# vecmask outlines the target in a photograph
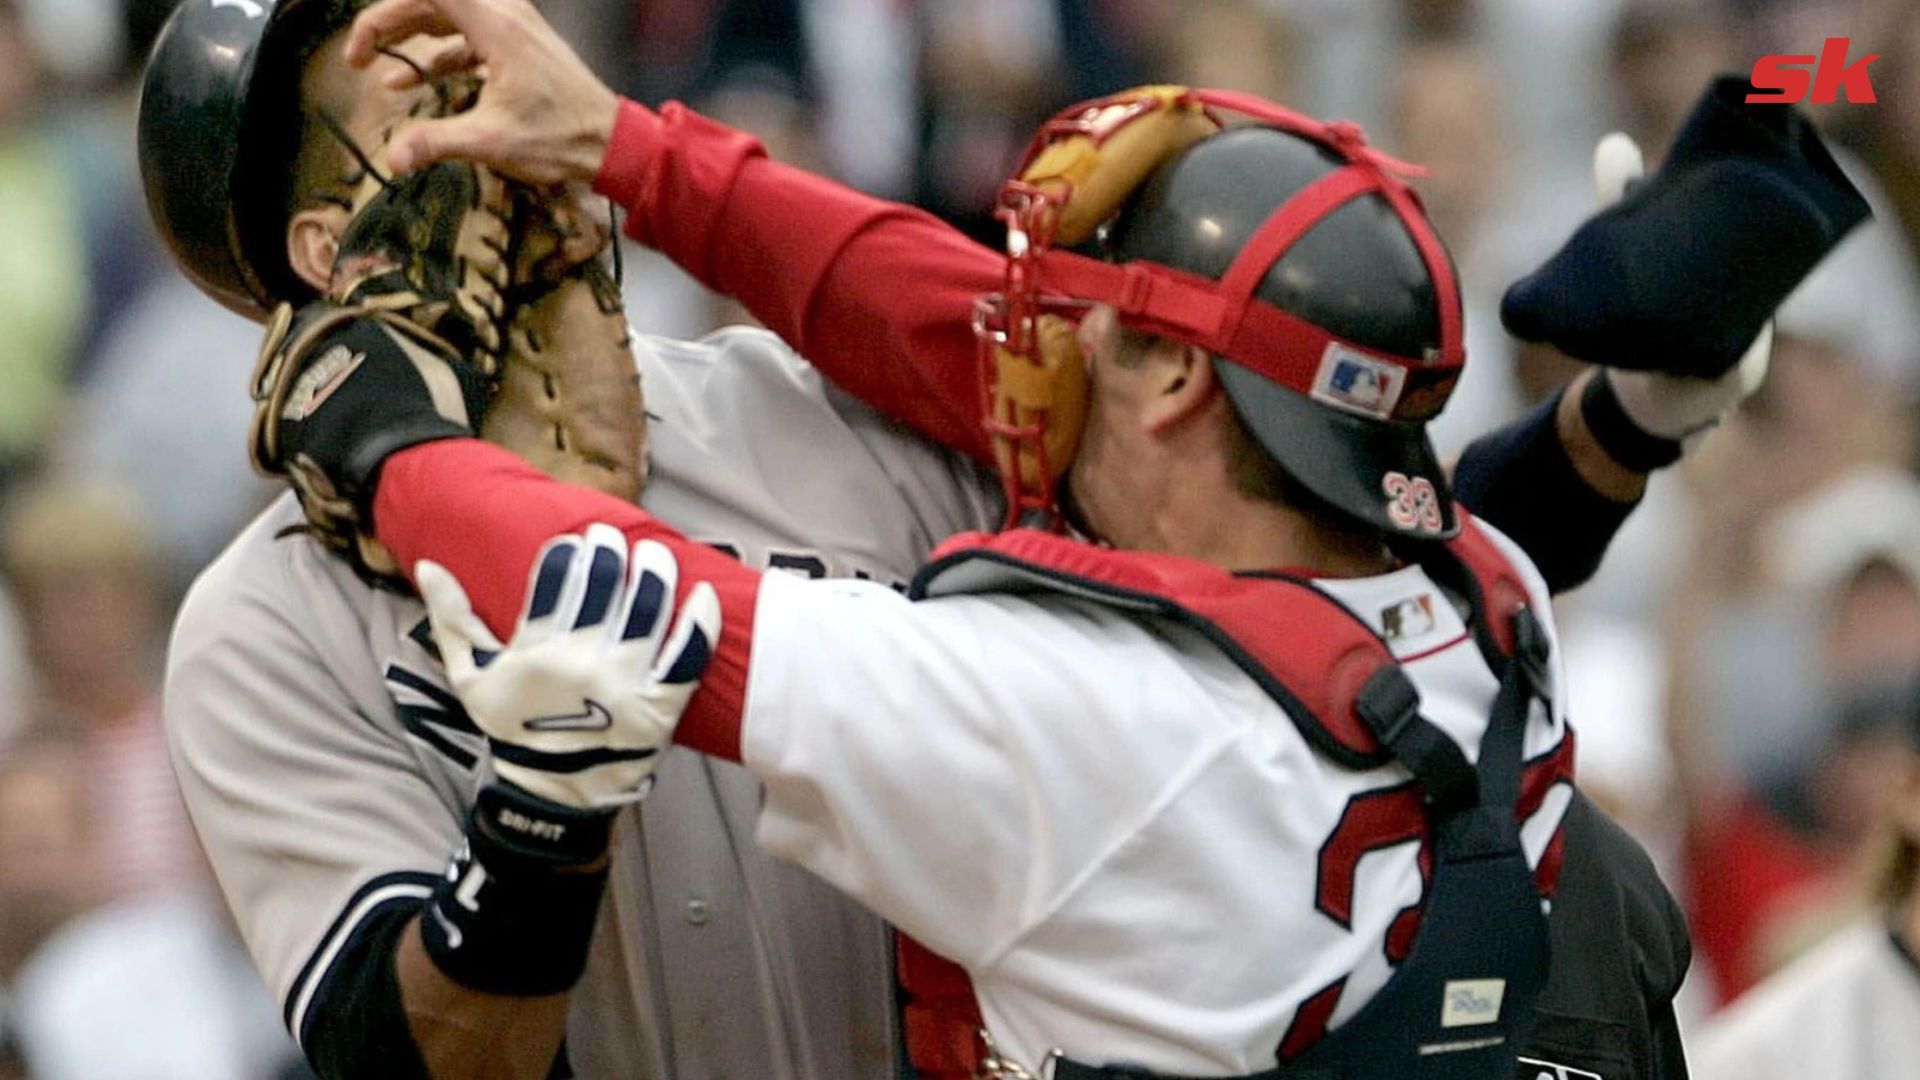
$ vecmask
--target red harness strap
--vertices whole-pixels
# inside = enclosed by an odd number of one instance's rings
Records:
[[[1395,661],[1385,643],[1329,596],[1288,575],[1238,575],[1192,560],[1148,553],[1112,551],[1036,530],[1013,530],[995,535],[961,534],[941,545],[913,585],[917,597],[1028,586],[1099,600],[1120,608],[1176,618],[1211,638],[1279,704],[1312,746],[1349,768],[1369,768],[1389,759],[1355,709],[1360,690],[1379,668]],[[976,1075],[981,1055],[981,1014],[966,972],[904,935],[897,936],[897,969],[903,997],[902,1026],[911,1065],[927,1080],[966,1080]],[[1480,593],[1485,612],[1506,615],[1529,601],[1524,580],[1464,511],[1461,532],[1448,546]],[[1572,732],[1558,749],[1529,768],[1519,810],[1531,816],[1554,783],[1572,778]],[[1536,870],[1543,889],[1551,894],[1559,863],[1558,838]],[[1514,645],[1509,619],[1495,617],[1488,628],[1499,652],[1510,655]]]
[[[896,934],[896,962],[899,987],[902,992],[901,1023],[909,1061],[921,1080],[970,1080],[978,1074],[982,1053],[978,1032],[985,1026],[969,976],[961,967],[941,957],[905,934]]]

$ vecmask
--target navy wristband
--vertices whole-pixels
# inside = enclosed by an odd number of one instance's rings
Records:
[[[1648,433],[1634,422],[1621,405],[1607,370],[1601,369],[1586,385],[1579,404],[1582,418],[1600,448],[1618,464],[1632,471],[1644,474],[1672,465],[1682,457],[1683,446],[1680,441]]]
[[[546,996],[571,990],[583,971],[608,874],[606,868],[584,869],[606,854],[614,815],[559,806],[498,782],[482,789],[471,816],[465,849],[457,855],[421,918],[422,941],[429,956],[445,975],[464,986],[488,993],[516,996]]]

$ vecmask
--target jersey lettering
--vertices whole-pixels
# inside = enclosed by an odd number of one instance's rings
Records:
[[[737,561],[766,570],[792,573],[809,579],[844,578],[866,581],[882,581],[897,592],[906,593],[908,582],[896,579],[880,577],[868,569],[828,559],[816,550],[766,548],[764,561],[758,564],[746,557],[740,545],[724,540],[708,540],[707,546]]]
[[[790,572],[809,579],[821,579],[828,576],[828,567],[824,560],[817,554],[803,552],[791,552],[770,550],[768,554],[768,568],[772,570]]]
[[[1432,878],[1432,848],[1428,822],[1419,785],[1409,782],[1361,793],[1349,800],[1336,826],[1319,850],[1315,908],[1343,929],[1351,929],[1359,864],[1367,854],[1409,843],[1419,843],[1417,863],[1422,880],[1420,900],[1398,911],[1390,922],[1380,945],[1388,963],[1396,967],[1410,954],[1418,932],[1426,892]],[[1526,765],[1515,815],[1524,822],[1540,811],[1549,792],[1557,785],[1572,781],[1573,739],[1569,732],[1555,749]],[[1324,1035],[1344,986],[1344,978],[1305,1001],[1296,1010],[1283,1045],[1296,1055]],[[1534,871],[1543,896],[1551,896],[1557,882],[1561,845],[1559,825]]]
[[[478,766],[478,755],[449,737],[449,731],[480,738],[482,734],[457,697],[425,676],[395,663],[388,666],[385,676],[398,718],[410,735],[424,742],[463,770],[471,770]],[[402,699],[399,689],[406,689],[427,699],[426,705]]]

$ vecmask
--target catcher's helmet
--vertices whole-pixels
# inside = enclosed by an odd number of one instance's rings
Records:
[[[1458,375],[1458,296],[1443,250],[1417,244],[1405,211],[1377,192],[1340,202],[1314,222],[1295,197],[1352,163],[1350,157],[1321,141],[1269,127],[1238,127],[1207,137],[1160,167],[1130,200],[1105,234],[1103,255],[1116,262],[1143,260],[1214,280],[1223,279],[1267,223],[1290,211],[1305,224],[1258,278],[1251,297],[1332,335],[1306,385],[1290,386],[1258,368],[1257,348],[1216,350],[1215,366],[1227,393],[1255,440],[1306,490],[1339,512],[1398,534],[1448,536],[1458,528],[1446,482],[1424,424],[1443,405]]]
[[[313,292],[292,271],[287,260],[285,227],[298,141],[304,126],[298,95],[304,49],[348,22],[358,5],[351,0],[185,0],[161,30],[147,64],[138,117],[139,159],[149,208],[159,232],[182,269],[204,291],[230,309],[254,319],[265,319],[279,302],[302,299]]]

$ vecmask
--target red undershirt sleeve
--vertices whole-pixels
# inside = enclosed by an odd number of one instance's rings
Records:
[[[622,530],[632,542],[650,538],[669,546],[679,562],[679,599],[683,599],[696,581],[709,581],[719,593],[723,622],[714,657],[676,732],[675,741],[702,752],[738,761],[750,646],[760,574],[705,545],[691,541],[631,503],[581,487],[562,484],[535,469],[510,452],[477,439],[451,439],[422,444],[393,454],[382,466],[374,511],[377,536],[409,574],[419,559],[431,559],[450,570],[466,589],[476,612],[499,638],[508,640],[520,615],[536,555],[549,539],[602,521]]]
[[[937,441],[987,461],[991,452],[981,424],[982,407],[971,315],[976,298],[1002,286],[1004,260],[923,211],[876,198],[766,158],[758,140],[670,102],[657,113],[623,99],[606,161],[594,186],[627,208],[627,232],[638,241],[658,249],[705,284],[738,299],[752,314],[847,391]]]

